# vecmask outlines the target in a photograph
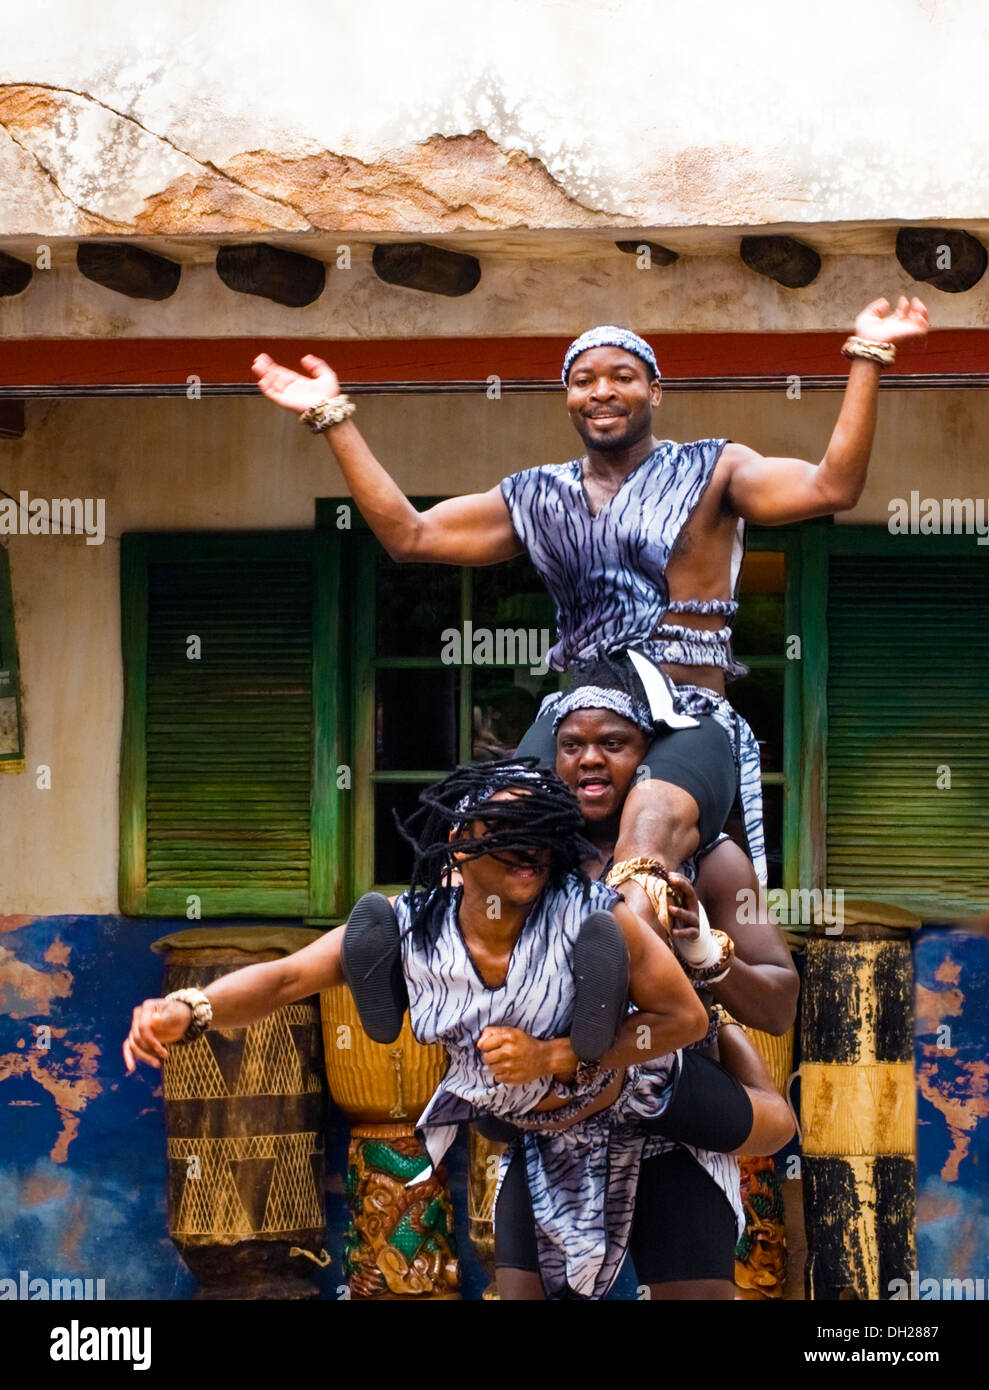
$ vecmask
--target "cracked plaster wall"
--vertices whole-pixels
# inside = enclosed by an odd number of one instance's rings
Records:
[[[774,0],[739,7],[722,0],[610,0],[588,7],[557,0],[502,0],[498,7],[427,0],[411,8],[288,0],[276,12],[258,3],[115,0],[94,10],[52,0],[20,14],[5,36],[0,79],[0,176],[6,189],[0,235],[189,234],[336,228],[433,233],[482,228],[708,224],[984,217],[989,153],[970,133],[981,130],[989,20],[978,0],[836,0],[820,15]]]

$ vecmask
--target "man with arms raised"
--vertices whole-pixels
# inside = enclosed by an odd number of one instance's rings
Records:
[[[852,362],[838,420],[820,463],[767,456],[721,438],[679,444],[652,436],[652,412],[661,402],[660,372],[649,344],[627,329],[608,326],[590,330],[572,343],[562,367],[569,414],[587,452],[568,463],[525,469],[485,493],[449,499],[417,513],[363,440],[333,370],[316,356],[303,358],[304,376],[261,354],[252,365],[263,393],[326,435],[357,505],[392,559],[468,566],[489,565],[527,551],[556,602],[559,639],[549,658],[560,671],[603,650],[624,653],[644,682],[657,732],[645,759],[651,775],[632,790],[625,803],[615,858],[624,863],[650,858],[669,870],[715,839],[739,794],[750,855],[764,882],[758,745],[725,698],[725,679],[736,672],[726,620],[734,610],[744,521],[777,526],[854,507],[863,487],[874,433],[880,369],[894,359],[896,345],[927,335],[927,312],[921,300],[901,297],[895,310],[880,298],[861,311],[843,350]],[[545,718],[531,728],[517,751],[552,766],[556,752]],[[640,886],[628,884],[629,905],[647,906]]]

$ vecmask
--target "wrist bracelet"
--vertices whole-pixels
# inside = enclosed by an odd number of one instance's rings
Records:
[[[311,432],[320,433],[352,416],[357,408],[344,393],[334,398],[318,402],[303,413],[300,418],[302,423],[308,426]]]
[[[719,956],[714,963],[706,967],[693,966],[685,959],[676,943],[673,944],[674,953],[688,977],[696,984],[712,984],[723,980],[730,970],[734,953],[734,942],[728,934],[719,930],[711,930],[711,939],[720,947]]]
[[[848,338],[842,346],[841,353],[849,359],[860,358],[871,361],[882,367],[891,366],[895,360],[896,352],[895,345],[891,342],[880,342],[864,339],[853,335]]]
[[[191,1011],[190,1023],[186,1031],[178,1041],[183,1042],[193,1041],[204,1033],[212,1022],[213,1012],[209,999],[203,991],[193,987],[174,991],[165,996],[165,1002],[176,1001],[187,1005]]]

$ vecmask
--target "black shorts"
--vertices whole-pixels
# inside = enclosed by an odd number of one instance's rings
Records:
[[[725,1193],[688,1151],[679,1148],[644,1161],[641,1166],[629,1246],[638,1281],[644,1285],[699,1280],[733,1280],[737,1230],[735,1213]],[[534,1221],[522,1157],[520,1152],[511,1161],[502,1186],[495,1215],[495,1261],[497,1266],[539,1273]]]
[[[673,784],[688,792],[695,800],[699,809],[700,845],[706,845],[719,835],[735,801],[738,779],[732,743],[728,735],[711,715],[698,715],[698,728],[677,729],[658,732],[642,760],[652,778]],[[556,768],[556,741],[553,731],[553,712],[551,708],[526,731],[516,751],[516,757],[536,757],[541,765]]]
[[[736,1230],[734,1209],[721,1189],[685,1148],[642,1162],[629,1248],[641,1283],[657,1283],[701,1279],[732,1279]],[[672,1095],[662,1116],[643,1123],[648,1132],[710,1151],[729,1153],[742,1146],[751,1132],[754,1111],[744,1086],[721,1065],[696,1050],[684,1050]],[[495,1263],[499,1266],[538,1272],[535,1226],[521,1152],[513,1156],[501,1188],[495,1216]],[[508,1138],[513,1129],[500,1121],[501,1128],[487,1137]]]

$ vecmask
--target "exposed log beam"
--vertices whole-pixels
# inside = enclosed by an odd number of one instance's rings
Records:
[[[821,264],[820,256],[814,249],[792,237],[783,235],[747,236],[742,238],[740,252],[743,263],[753,270],[788,288],[801,288],[811,283],[819,272]]]
[[[218,249],[216,260],[217,274],[228,287],[237,292],[259,296],[288,307],[303,307],[315,301],[323,291],[326,279],[325,268],[322,262],[309,256],[264,243],[222,246]]]
[[[651,263],[660,266],[666,266],[671,264],[679,258],[679,253],[657,243],[642,239],[626,241],[616,241],[615,244],[618,250],[626,254],[636,256],[641,254],[640,247],[648,248]]]
[[[25,290],[32,278],[33,266],[0,250],[0,297],[14,296]]]
[[[896,256],[902,266],[915,280],[932,285],[939,290],[950,293],[960,293],[972,288],[985,273],[989,256],[985,246],[975,237],[964,230],[904,227],[899,230],[896,243]]]
[[[181,264],[129,243],[108,243],[80,242],[76,255],[78,269],[87,278],[104,287],[131,298],[155,300],[162,300],[171,296],[177,289],[181,275]]]
[[[378,277],[389,284],[452,297],[465,295],[476,287],[481,277],[480,263],[474,256],[421,243],[393,243],[376,245],[372,258],[373,268]]]

